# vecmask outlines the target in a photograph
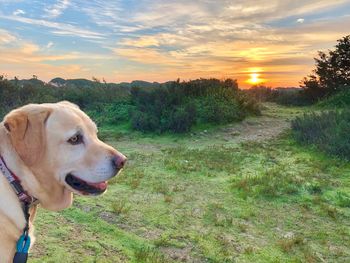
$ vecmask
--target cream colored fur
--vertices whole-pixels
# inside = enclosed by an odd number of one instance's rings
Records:
[[[53,104],[36,104],[28,105],[10,112],[0,124],[0,153],[9,168],[20,178],[23,188],[31,195],[40,200],[40,206],[53,211],[65,209],[72,204],[74,191],[64,180],[66,174],[73,171],[81,178],[89,182],[96,183],[110,179],[114,174],[110,159],[114,156],[125,158],[121,153],[98,139],[96,126],[87,115],[80,110],[77,106],[68,102],[62,102]],[[25,226],[24,214],[19,201],[14,191],[4,176],[0,173],[0,263],[12,262],[15,251],[15,245]],[[84,135],[85,144],[77,146],[68,145],[67,140],[78,131]],[[30,232],[32,240],[34,242],[33,229],[33,223],[36,207],[31,207]]]

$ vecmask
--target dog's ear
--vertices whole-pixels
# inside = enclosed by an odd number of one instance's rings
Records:
[[[4,120],[4,125],[8,132],[9,133],[11,142],[14,148],[20,157],[27,166],[33,166],[37,161],[41,159],[43,152],[44,154],[46,136],[45,135],[45,124],[51,112],[51,109],[43,109],[32,111],[28,111],[23,109],[19,109],[9,113]]]

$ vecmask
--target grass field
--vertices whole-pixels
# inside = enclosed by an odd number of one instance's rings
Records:
[[[129,159],[127,167],[119,177],[112,180],[107,193],[99,198],[76,197],[73,207],[57,214],[40,209],[36,221],[36,244],[30,256],[29,262],[221,262],[350,262],[350,164],[321,154],[315,150],[303,147],[295,143],[289,134],[289,120],[305,110],[301,108],[288,108],[266,103],[262,116],[248,119],[241,123],[215,128],[197,128],[195,132],[185,135],[175,135],[150,136],[127,132],[124,127],[102,127],[101,134],[105,140],[127,155]]]

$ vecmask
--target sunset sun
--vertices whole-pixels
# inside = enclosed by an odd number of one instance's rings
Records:
[[[256,85],[262,82],[263,81],[259,78],[260,74],[256,73],[252,73],[249,75],[250,77],[247,82],[251,84]]]

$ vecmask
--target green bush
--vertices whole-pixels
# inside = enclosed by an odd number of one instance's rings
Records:
[[[187,82],[172,82],[157,88],[149,90],[134,88],[131,91],[131,98],[134,108],[131,115],[132,123],[132,127],[136,130],[161,133],[166,132],[175,132],[175,133],[188,132],[197,123],[223,124],[244,119],[248,114],[259,114],[260,110],[257,101],[251,98],[238,89],[237,82],[232,80],[221,81],[216,79],[201,79]]]
[[[338,108],[336,109],[345,108],[349,108],[350,106],[350,90],[344,90],[340,92],[323,100],[318,103],[318,106],[326,108]]]
[[[156,117],[146,113],[136,110],[132,113],[131,122],[131,124],[134,129],[137,130],[144,132],[149,132],[159,130],[159,122]]]
[[[267,101],[271,102],[275,102],[281,105],[290,106],[303,106],[312,104],[314,101],[310,100],[309,96],[306,94],[306,90],[299,88],[278,88],[274,89],[263,86],[255,86],[250,89],[244,90],[244,93],[249,96],[254,98],[260,102]]]
[[[98,125],[111,124],[130,123],[132,128],[144,132],[155,132],[159,133],[168,132],[180,133],[189,131],[197,123],[221,124],[241,120],[249,114],[260,114],[259,106],[257,102],[238,89],[237,81],[229,79],[222,81],[215,79],[201,79],[185,82],[176,81],[156,86],[139,88],[134,86],[130,89],[114,84],[102,83],[85,80],[57,80],[63,85],[55,85],[47,84],[35,78],[28,80],[7,80],[0,76],[0,103],[1,109],[0,114],[4,115],[11,109],[30,103],[56,102],[63,100],[71,101],[85,110]]]
[[[36,79],[26,80],[17,80],[17,79],[10,81],[1,76],[0,77],[0,103],[1,109],[0,113],[2,117],[9,111],[14,108],[30,103],[36,103],[55,102],[63,100],[68,100],[78,105],[89,113],[99,124],[114,123],[118,123],[122,121],[127,121],[129,117],[129,112],[131,107],[129,97],[129,90],[121,87],[113,87],[105,86],[101,84],[89,87],[64,86],[58,87],[44,83]]]
[[[99,125],[108,124],[112,124],[119,125],[117,124],[128,122],[130,118],[129,116],[131,111],[133,107],[132,106],[127,100],[113,103],[99,103],[91,104],[93,105],[87,107],[87,112],[92,119]]]
[[[229,123],[235,121],[241,120],[245,117],[246,113],[239,108],[239,104],[237,100],[228,100],[226,101],[219,98],[213,97],[208,97],[198,101],[198,112],[199,122],[204,123],[220,124]]]
[[[162,121],[161,122],[161,131],[171,131],[177,133],[188,132],[195,123],[196,119],[196,109],[192,105],[188,104],[187,105],[176,108],[175,110],[171,112],[169,116]]]
[[[279,89],[281,90],[275,91],[275,96],[273,100],[273,101],[281,105],[290,106],[304,106],[312,104],[312,100],[311,102],[305,95],[304,90],[299,89],[291,90],[287,89],[285,90]]]
[[[331,111],[325,111],[318,113],[313,112],[313,113],[304,114],[302,117],[298,117],[292,121],[292,128],[295,138],[302,143],[315,145],[316,147],[325,152],[342,158],[350,160],[350,109],[345,110]]]

